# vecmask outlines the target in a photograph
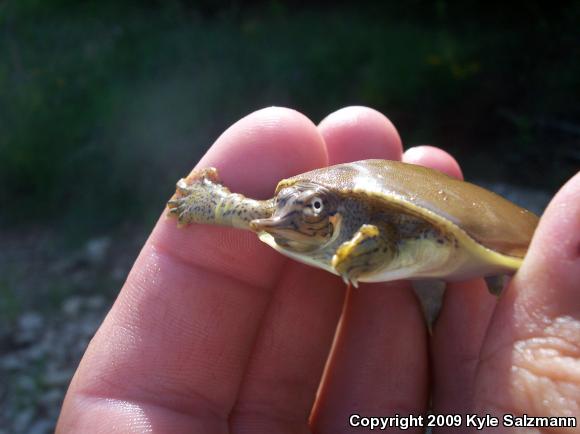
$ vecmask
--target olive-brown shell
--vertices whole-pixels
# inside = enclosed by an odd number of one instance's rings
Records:
[[[483,246],[509,256],[524,257],[538,222],[538,217],[529,211],[520,207],[500,196],[476,185],[450,177],[438,171],[421,166],[386,160],[365,160],[315,170],[281,181],[277,187],[277,191],[296,182],[312,182],[344,194],[361,192],[384,201],[385,207],[406,208],[411,212],[427,214],[431,212],[453,224]]]

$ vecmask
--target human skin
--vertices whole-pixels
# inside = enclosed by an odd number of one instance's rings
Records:
[[[420,307],[407,281],[367,284],[348,292],[339,277],[289,260],[258,241],[254,234],[229,228],[198,225],[177,229],[175,220],[161,217],[139,255],[117,299],[90,344],[68,389],[56,432],[111,433],[348,433],[348,417],[353,413],[370,416],[425,414],[431,394],[435,413],[489,413],[500,417],[506,412],[539,416],[580,414],[580,173],[561,189],[544,213],[523,265],[499,299],[489,295],[483,279],[450,284],[432,336],[427,333]],[[404,150],[395,127],[382,114],[365,107],[347,107],[329,115],[317,126],[295,110],[270,108],[254,112],[224,131],[196,167],[217,167],[224,182],[233,191],[260,199],[270,198],[279,179],[328,165],[370,158],[401,160],[434,168],[456,177],[463,176],[456,161],[441,149],[425,146]],[[468,432],[465,426],[455,432]],[[522,429],[520,433],[539,431]]]

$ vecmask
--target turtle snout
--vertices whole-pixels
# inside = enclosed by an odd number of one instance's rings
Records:
[[[274,235],[280,232],[285,231],[293,227],[292,223],[289,219],[277,216],[269,218],[252,220],[249,225],[252,230],[256,232],[260,232],[264,231],[270,233]]]

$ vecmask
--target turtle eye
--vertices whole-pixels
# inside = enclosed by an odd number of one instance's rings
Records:
[[[318,197],[313,197],[315,198],[311,199],[310,204],[312,211],[315,215],[319,214],[323,211],[324,207],[324,205],[322,199]]]
[[[319,198],[315,198],[312,202],[312,205],[314,209],[319,211],[322,210],[323,206],[323,204],[321,200]]]

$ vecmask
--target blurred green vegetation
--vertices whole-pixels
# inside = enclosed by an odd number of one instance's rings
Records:
[[[0,319],[3,321],[14,321],[21,310],[21,302],[18,297],[16,293],[13,289],[8,281],[4,279],[0,279],[0,300],[2,300],[2,303],[0,303]]]
[[[93,231],[106,230],[132,218],[148,224],[158,215],[177,178],[188,171],[211,143],[231,123],[255,109],[270,105],[283,105],[299,109],[316,122],[343,105],[366,104],[386,113],[398,127],[406,146],[425,143],[437,144],[457,155],[469,178],[495,179],[554,190],[579,167],[580,112],[579,2],[559,3],[559,8],[537,1],[498,6],[473,2],[386,2],[351,4],[268,1],[247,3],[237,2],[152,1],[138,2],[47,0],[19,0],[0,2],[0,221],[7,223],[50,222],[74,238]]]

